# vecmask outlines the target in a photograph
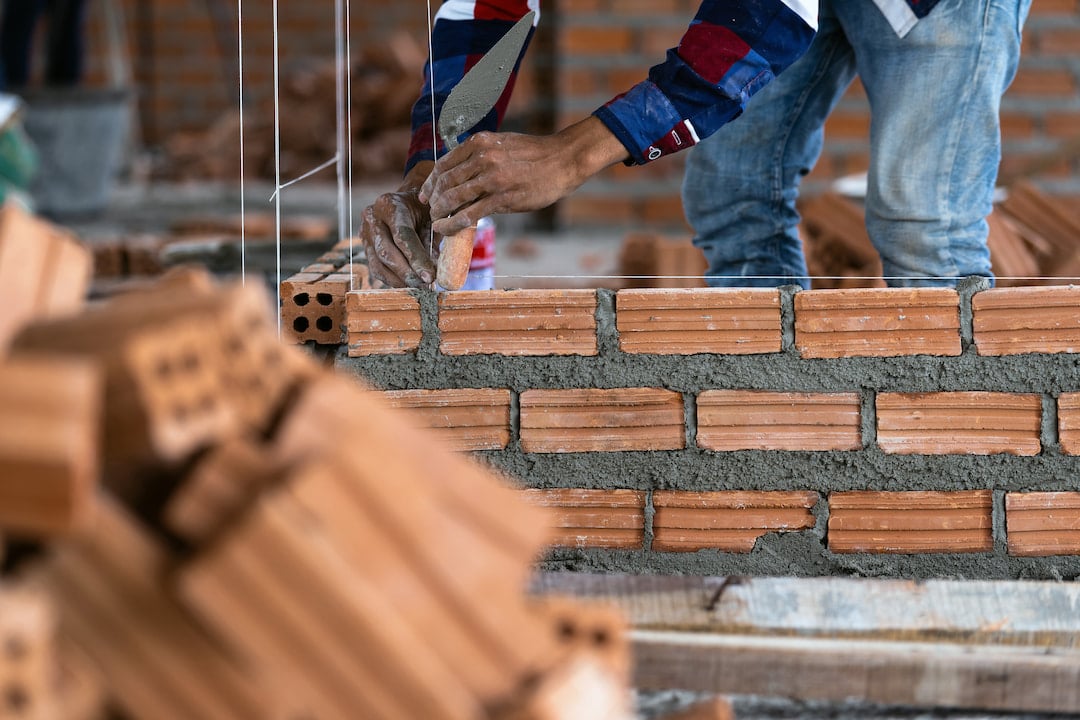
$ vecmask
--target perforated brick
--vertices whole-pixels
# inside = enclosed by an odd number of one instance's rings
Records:
[[[345,339],[345,294],[351,290],[361,291],[370,289],[367,266],[361,264],[353,265],[351,273],[348,265],[338,269],[326,263],[318,263],[281,282],[280,291],[283,321],[283,336],[298,343],[311,341],[317,344],[338,345]]]
[[[494,354],[520,356],[565,355],[597,355],[596,319],[597,293],[592,290],[509,290],[505,291],[464,291],[440,293],[438,327],[441,334],[440,351],[448,355]]]
[[[956,356],[961,353],[959,314],[959,296],[955,290],[942,288],[879,288],[871,289],[820,290],[800,292],[795,295],[795,345],[804,358],[879,357],[914,355]]]
[[[796,531],[814,528],[815,520],[812,510],[818,499],[817,493],[806,491],[719,491],[711,492],[655,491],[652,502],[656,510],[653,521],[654,535],[651,549],[661,551],[691,552],[703,549],[715,549],[727,552],[747,553],[753,550],[756,540],[768,532]]]
[[[432,390],[410,389],[383,392],[393,407],[405,408],[413,420],[421,426],[429,428],[453,449],[465,451],[505,449],[510,439],[510,391],[505,389],[448,389]]]
[[[942,492],[905,491],[897,492],[875,492],[871,491],[835,492],[829,495],[828,548],[838,553],[895,553],[899,554],[991,552],[993,548],[992,527],[992,496],[989,490]]]
[[[700,393],[697,398],[698,427],[697,440],[699,446],[711,450],[722,451],[745,450],[792,450],[815,451],[860,449],[862,445],[860,427],[860,397],[854,393],[801,393],[746,390],[711,390]]]
[[[639,450],[672,450],[685,448],[683,401],[681,394],[658,388],[621,388],[611,389],[532,390],[521,393],[520,400],[521,445],[525,452],[552,453]]]
[[[678,354],[712,353],[723,354],[754,354],[779,352],[782,348],[781,320],[779,291],[770,289],[636,289],[618,291],[616,298],[617,313],[616,317],[620,350],[630,353]]]
[[[884,452],[898,454],[968,454],[977,455],[996,454],[1035,455],[1040,452],[1041,397],[1037,395],[988,392],[942,392],[938,393],[882,393],[877,396],[877,442]]]
[[[1011,555],[1036,557],[1058,555],[1080,555],[1080,492],[1026,492],[1006,494],[1006,517],[1008,550]]]
[[[549,509],[553,525],[553,546],[584,548],[588,547],[630,549],[640,548],[643,544],[645,492],[628,490],[555,489],[527,489],[522,491],[523,498],[531,504]]]

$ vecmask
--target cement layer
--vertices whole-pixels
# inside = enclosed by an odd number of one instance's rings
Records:
[[[597,314],[600,353],[594,357],[442,356],[439,352],[436,295],[419,291],[424,338],[416,354],[349,358],[343,347],[334,359],[337,366],[382,389],[505,388],[512,389],[512,440],[507,450],[481,453],[480,457],[532,487],[553,487],[706,490],[813,490],[822,493],[849,490],[994,490],[995,552],[986,554],[840,555],[825,549],[826,502],[818,502],[814,531],[763,536],[751,554],[651,552],[647,533],[645,551],[555,550],[544,563],[550,569],[701,574],[804,575],[851,574],[873,576],[995,578],[1080,578],[1080,557],[1012,558],[1005,553],[1004,492],[1080,489],[1080,457],[1062,455],[1056,441],[1056,396],[1063,392],[1080,390],[1080,354],[980,357],[971,345],[970,296],[979,283],[961,288],[963,355],[956,357],[849,358],[824,360],[802,360],[792,342],[791,290],[782,294],[786,349],[776,354],[667,356],[626,354],[618,351],[613,292],[600,290]],[[604,452],[557,454],[523,454],[517,434],[517,392],[542,388],[614,388],[618,387],[661,387],[684,393],[688,449],[668,452]],[[954,455],[887,455],[876,447],[872,408],[877,392],[925,392],[968,390],[1042,394],[1043,398],[1042,451],[1037,457]],[[863,450],[838,452],[749,451],[711,452],[695,448],[696,418],[694,396],[709,389],[753,389],[814,392],[859,392],[863,409]],[[650,491],[646,508],[647,521],[653,513]]]

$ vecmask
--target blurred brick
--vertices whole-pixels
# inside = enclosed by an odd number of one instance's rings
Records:
[[[447,389],[435,390],[410,389],[406,390],[383,391],[383,395],[392,406],[406,409],[410,417],[420,425],[430,429],[452,449],[464,451],[505,449],[510,439],[510,390],[501,389]]]
[[[522,491],[522,496],[529,504],[548,509],[552,520],[553,536],[552,545],[564,547],[585,548],[593,547],[602,548],[639,549],[643,546],[645,492],[630,490],[551,489],[527,489]]]

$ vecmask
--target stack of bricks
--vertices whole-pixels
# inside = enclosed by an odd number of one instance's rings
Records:
[[[0,527],[20,530],[19,521],[50,541],[46,556],[21,562],[18,582],[53,603],[59,622],[56,644],[95,667],[108,698],[131,718],[250,720],[351,717],[540,720],[630,717],[630,657],[625,628],[614,611],[580,606],[569,600],[538,601],[525,594],[534,564],[548,538],[548,516],[494,474],[451,452],[371,392],[276,341],[271,311],[258,290],[215,285],[205,274],[172,273],[155,287],[121,296],[69,318],[34,321],[16,336],[1,391],[4,427],[25,424],[31,462],[20,464],[19,447],[0,444],[3,490],[24,504],[3,505]],[[42,673],[20,674],[0,660],[0,680],[11,680],[27,702],[59,702],[60,693],[43,685]],[[79,504],[95,521],[76,525],[57,509],[52,525],[36,519],[80,482]],[[60,490],[41,486],[34,467]],[[36,712],[19,717],[82,718]],[[35,431],[57,442],[34,444]]]
[[[604,569],[721,574],[744,572],[816,574],[871,568],[884,574],[956,574],[980,577],[1052,576],[1080,571],[1075,517],[1080,495],[1073,479],[1080,466],[1080,385],[1074,366],[1080,347],[1080,289],[1065,286],[989,289],[981,280],[968,280],[958,289],[679,289],[461,292],[373,291],[348,295],[349,345],[336,356],[338,365],[367,378],[457,450],[469,451],[529,486],[528,501],[555,510],[553,568],[571,560]]]

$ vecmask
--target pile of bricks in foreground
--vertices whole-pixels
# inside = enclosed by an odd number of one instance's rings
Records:
[[[472,452],[530,485],[529,502],[558,510],[556,566],[663,572],[821,574],[852,571],[888,575],[996,577],[1076,575],[1080,566],[1080,287],[986,288],[985,281],[970,280],[958,290],[940,288],[831,290],[745,289],[533,290],[443,293],[397,290],[358,292],[347,295],[348,342],[336,362],[383,388],[388,399],[462,451]]]
[[[238,285],[217,286],[203,273],[179,270],[155,285],[86,309],[71,295],[64,312],[28,315],[9,343],[0,346],[0,531],[17,545],[0,586],[0,717],[66,720],[101,717],[107,704],[142,720],[413,718],[555,720],[629,717],[629,644],[619,615],[604,607],[526,595],[531,569],[547,538],[548,516],[482,467],[441,447],[427,432],[414,429],[374,394],[277,341],[272,313],[260,291]],[[0,257],[6,261],[15,246],[36,236],[0,234]]]

